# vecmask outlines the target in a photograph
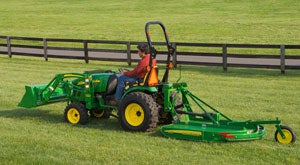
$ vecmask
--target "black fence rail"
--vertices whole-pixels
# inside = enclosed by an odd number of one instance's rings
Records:
[[[280,45],[246,44],[221,44],[199,43],[192,43],[174,42],[175,53],[172,60],[175,67],[179,64],[222,66],[225,71],[229,67],[239,67],[262,68],[271,68],[280,69],[281,73],[285,73],[285,69],[300,69],[300,45]],[[47,62],[49,57],[54,58],[62,58],[83,59],[87,63],[91,60],[122,61],[127,61],[128,65],[131,65],[131,63],[138,60],[137,52],[135,47],[138,43],[139,42],[123,41],[93,40],[71,39],[43,38],[26,37],[6,36],[0,36],[0,54],[7,54],[10,58],[14,55],[31,56],[43,57]],[[158,50],[157,61],[165,61],[164,56],[167,52]],[[158,48],[163,47],[165,43],[161,42],[152,43],[158,46]]]

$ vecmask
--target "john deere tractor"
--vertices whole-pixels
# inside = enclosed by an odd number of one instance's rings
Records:
[[[109,118],[112,114],[112,110],[117,110],[117,114],[120,124],[125,130],[132,131],[149,131],[156,127],[158,123],[172,123],[172,116],[171,111],[165,111],[164,106],[164,99],[171,99],[176,94],[166,94],[169,96],[165,97],[163,96],[166,95],[165,87],[168,80],[170,58],[174,50],[171,45],[168,38],[167,33],[163,24],[159,22],[148,22],[145,28],[147,39],[151,53],[149,65],[147,68],[147,73],[142,82],[137,82],[134,84],[128,84],[121,101],[118,106],[109,105],[109,101],[112,99],[116,89],[117,83],[117,77],[118,71],[104,71],[102,72],[88,71],[84,73],[69,73],[57,74],[48,84],[40,85],[26,86],[26,92],[18,106],[29,108],[35,107],[61,101],[66,101],[67,103],[64,114],[66,120],[73,124],[86,124],[89,116],[103,118]],[[157,24],[161,26],[164,32],[168,51],[167,65],[163,79],[164,80],[158,81],[158,67],[152,65],[152,59],[156,59],[156,51],[152,45],[149,33],[149,26],[152,24]]]
[[[147,40],[150,50],[150,60],[147,69],[147,73],[143,81],[132,84],[128,84],[120,102],[117,106],[107,104],[114,96],[117,84],[117,77],[118,71],[88,72],[82,73],[69,73],[57,74],[48,84],[40,85],[25,86],[26,92],[18,106],[30,108],[57,102],[64,101],[67,103],[64,113],[66,121],[72,124],[86,124],[89,116],[93,117],[106,118],[113,116],[117,117],[120,124],[123,129],[129,131],[151,131],[161,123],[161,131],[164,136],[174,138],[190,140],[219,142],[232,141],[239,141],[260,139],[267,133],[262,124],[275,124],[276,128],[275,136],[275,140],[281,143],[290,143],[295,142],[296,138],[295,132],[289,126],[282,126],[280,119],[272,120],[254,121],[250,120],[244,121],[233,120],[191,93],[187,88],[187,84],[183,82],[179,83],[168,83],[169,71],[172,67],[171,57],[174,55],[174,49],[169,41],[168,34],[164,25],[160,22],[155,21],[146,23],[145,30]],[[156,59],[157,52],[153,46],[151,41],[149,29],[149,25],[159,25],[163,30],[167,48],[168,51],[164,74],[162,80],[158,80],[158,67],[152,65],[152,59]],[[198,110],[204,113],[194,112],[191,106],[192,104],[198,106]],[[113,109],[117,111],[117,115],[112,114]]]

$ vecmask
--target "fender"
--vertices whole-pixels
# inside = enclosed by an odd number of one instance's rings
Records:
[[[127,95],[130,93],[135,92],[142,92],[146,91],[150,93],[154,93],[159,91],[158,90],[157,87],[153,87],[139,86],[135,86],[137,87],[132,87],[126,90],[125,91],[122,97],[122,99]]]

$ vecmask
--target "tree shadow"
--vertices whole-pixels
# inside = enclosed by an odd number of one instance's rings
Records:
[[[111,117],[107,119],[101,118],[89,117],[88,120],[87,124],[81,125],[83,124],[76,124],[74,125],[67,122],[64,118],[64,113],[54,113],[50,110],[29,109],[17,108],[19,109],[5,110],[1,110],[0,113],[0,117],[7,118],[9,118],[21,120],[35,120],[37,123],[42,124],[39,122],[43,122],[46,124],[64,124],[82,129],[88,128],[91,129],[100,130],[104,130],[123,131],[125,132],[121,127],[117,119],[117,118],[110,116]],[[153,131],[149,132],[145,132],[146,137],[147,136],[156,138],[157,137],[163,137],[163,136],[160,131],[160,129],[161,125],[158,125]]]
[[[74,125],[67,122],[64,117],[64,112],[60,113],[52,113],[52,110],[27,109],[19,108],[18,109],[6,110],[1,110],[0,112],[0,116],[6,118],[18,119],[22,120],[31,119],[35,119],[33,120],[44,122],[48,124],[56,124],[63,123],[71,125],[75,127],[82,128],[86,128],[84,127],[90,128],[108,130],[122,130],[122,129],[119,125],[118,121],[115,118],[111,117],[109,119],[95,118],[89,117],[88,120],[87,124],[81,125],[83,124],[76,124]]]
[[[0,112],[0,116],[3,117],[8,118],[25,119],[34,118],[38,120],[45,121],[51,123],[59,123],[63,121],[61,120],[56,120],[62,117],[61,116],[57,114],[53,114],[49,112],[52,110],[39,110],[27,109],[17,108],[19,109],[7,110],[1,110]]]

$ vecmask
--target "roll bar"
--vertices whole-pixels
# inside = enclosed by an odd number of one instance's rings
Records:
[[[148,65],[152,66],[152,59],[155,59],[157,54],[157,52],[155,48],[153,47],[150,35],[150,31],[149,29],[150,25],[156,25],[154,24],[160,25],[164,33],[165,38],[168,52],[166,68],[166,70],[162,80],[163,83],[168,82],[169,69],[170,69],[171,56],[173,56],[174,52],[175,49],[172,46],[169,40],[168,34],[165,27],[162,22],[156,21],[151,21],[147,23],[146,23],[145,27],[145,31],[147,40],[149,46],[151,58],[150,59],[150,64]]]

